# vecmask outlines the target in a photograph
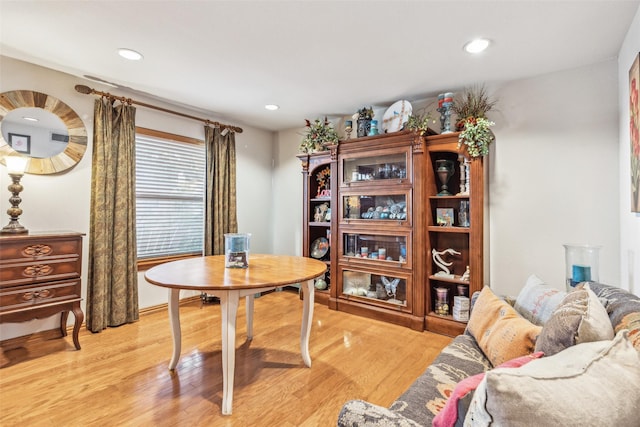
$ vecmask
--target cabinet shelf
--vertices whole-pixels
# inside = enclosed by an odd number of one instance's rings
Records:
[[[453,227],[433,226],[428,226],[428,231],[432,232],[451,233],[466,233],[466,234],[470,233],[470,228],[468,227]]]
[[[430,313],[429,311],[429,316],[431,316],[446,320],[447,320],[461,324],[467,326],[465,325],[469,322],[465,321],[459,321],[454,319],[452,315],[441,315],[434,313],[436,312],[431,311]]]
[[[387,267],[398,268],[406,268],[407,264],[406,262],[401,262],[397,260],[387,260],[368,258],[352,256],[346,256],[345,254],[344,259],[347,263],[357,263],[361,262],[377,264],[383,268],[389,268]]]
[[[430,275],[429,278],[431,280],[445,282],[459,284],[464,284],[469,285],[470,282],[467,280],[463,280],[458,276],[453,278],[449,278],[444,276],[434,275]]]
[[[330,228],[331,224],[330,222],[309,222],[309,226],[322,227]]]
[[[469,194],[465,194],[467,195],[460,195],[440,196],[434,195],[427,197],[431,200],[466,200],[470,198]]]
[[[331,198],[329,197],[318,197],[314,198],[310,198],[309,200],[312,202],[330,202],[331,200]]]

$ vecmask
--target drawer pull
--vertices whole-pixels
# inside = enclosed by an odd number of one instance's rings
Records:
[[[43,299],[48,298],[52,296],[52,292],[48,289],[43,289],[45,290],[33,291],[35,292],[28,291],[30,292],[25,292],[22,296],[22,300],[25,301],[31,301],[38,298]]]
[[[40,264],[36,265],[30,266],[24,269],[23,275],[29,277],[35,277],[44,276],[49,274],[53,272],[53,266]]]
[[[50,255],[53,251],[52,247],[48,245],[42,244],[27,246],[22,252],[23,256],[30,257],[37,257]]]
[[[37,291],[35,293],[36,298],[47,298],[51,296],[51,291],[47,289],[43,289],[45,290]]]

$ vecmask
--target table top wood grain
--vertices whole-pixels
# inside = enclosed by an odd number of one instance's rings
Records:
[[[201,291],[250,289],[270,286],[275,287],[298,283],[318,277],[326,271],[327,265],[319,260],[297,256],[260,254],[250,254],[248,268],[225,268],[225,255],[219,255],[200,257],[168,262],[149,269],[145,274],[146,281],[162,287],[194,290]]]

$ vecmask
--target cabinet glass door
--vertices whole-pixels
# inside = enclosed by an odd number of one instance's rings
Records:
[[[395,179],[403,179],[407,178],[407,154],[404,152],[391,154],[367,157],[349,158],[343,159],[343,182],[348,183]]]
[[[380,275],[366,272],[347,270],[342,270],[342,292],[344,296],[354,296],[361,297],[376,302],[381,302],[398,306],[407,306],[407,282],[405,278],[399,277],[395,277],[391,274],[387,275]]]
[[[405,194],[391,194],[387,195],[344,195],[342,198],[342,219],[387,220],[397,220],[404,221],[409,219],[408,216],[407,199]]]
[[[355,261],[364,259],[397,263],[403,264],[407,264],[407,237],[403,235],[390,235],[359,233],[344,233],[342,241],[342,256],[350,258]]]

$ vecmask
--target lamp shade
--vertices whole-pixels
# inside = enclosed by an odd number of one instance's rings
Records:
[[[27,164],[29,160],[29,157],[19,156],[6,156],[5,159],[9,175],[10,174],[23,175],[26,169]]]

